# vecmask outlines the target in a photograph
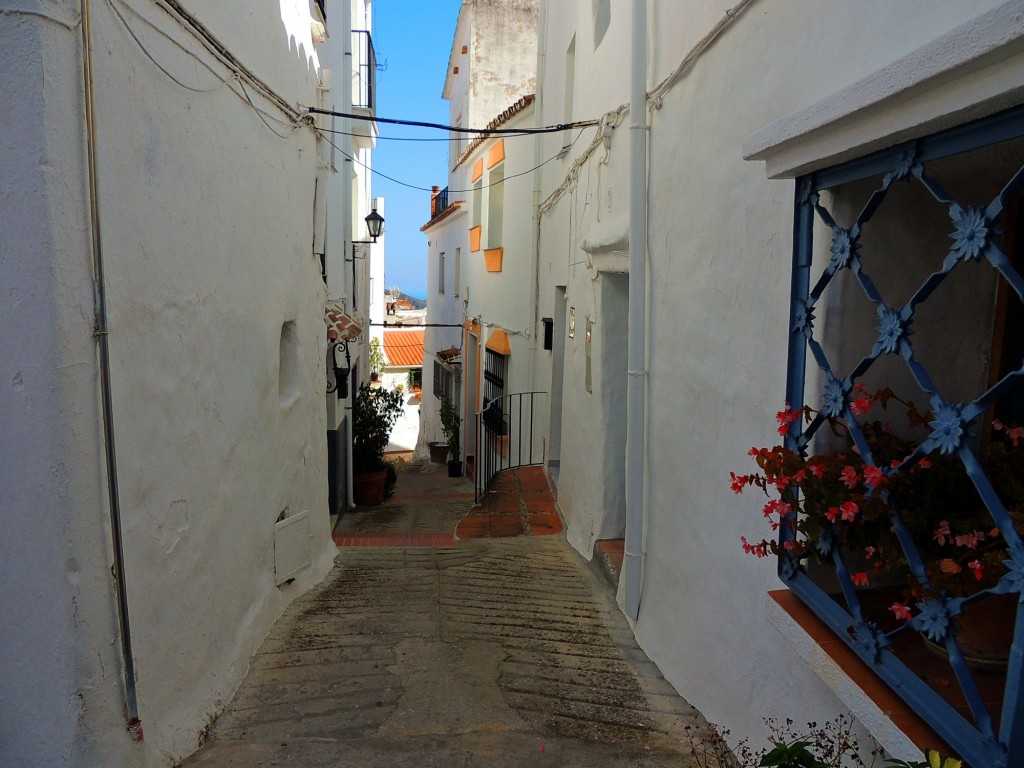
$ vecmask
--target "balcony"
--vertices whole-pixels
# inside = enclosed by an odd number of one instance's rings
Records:
[[[353,77],[352,86],[352,105],[354,113],[367,117],[374,117],[376,104],[376,80],[377,62],[370,32],[363,30],[352,30]],[[375,144],[378,133],[376,123],[369,120],[354,120],[352,128],[353,140],[357,148],[372,148]]]

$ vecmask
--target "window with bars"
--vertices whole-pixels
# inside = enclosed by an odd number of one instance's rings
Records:
[[[459,378],[452,368],[435,359],[433,365],[433,393],[439,400],[450,399],[458,413],[460,406],[460,400],[457,388]]]
[[[1010,449],[1011,419],[1021,424],[1024,372],[1021,194],[1024,190],[1024,107],[1016,109],[797,178],[787,398],[794,412],[813,409],[789,424],[785,447],[801,456],[849,456],[849,464],[864,475],[864,501],[878,512],[873,536],[862,538],[868,526],[854,524],[865,509],[844,508],[843,517],[822,515],[819,527],[800,527],[799,522],[816,514],[808,483],[789,493],[792,506],[779,529],[779,577],[971,765],[1024,765],[1024,613],[1016,608],[1024,598],[1024,487],[1013,463],[994,461]],[[1008,630],[1002,648],[977,656],[967,632],[986,604],[996,606]],[[909,579],[871,565],[883,546],[905,567]],[[934,554],[947,537],[963,550],[963,561]],[[919,636],[945,655],[930,657],[914,639]],[[972,530],[950,530],[970,513]],[[890,407],[885,403],[904,402],[907,416]],[[963,572],[960,589],[946,578]]]
[[[485,362],[483,396],[483,418],[485,426],[493,433],[504,436],[508,431],[502,408],[502,399],[505,394],[505,385],[508,357],[493,350],[487,348]]]

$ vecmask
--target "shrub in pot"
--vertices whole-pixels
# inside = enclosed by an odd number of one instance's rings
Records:
[[[384,453],[392,430],[403,409],[401,393],[371,387],[364,383],[355,394],[353,409],[353,479],[355,503],[364,506],[378,505],[383,502],[387,465],[384,459]]]
[[[450,398],[445,397],[442,402],[440,413],[442,428],[448,447],[448,473],[450,477],[462,477],[462,462],[460,456],[460,432],[461,420]]]

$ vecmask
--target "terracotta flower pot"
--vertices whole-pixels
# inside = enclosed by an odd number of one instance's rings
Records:
[[[357,506],[380,506],[384,500],[384,494],[386,471],[353,476],[353,500]]]

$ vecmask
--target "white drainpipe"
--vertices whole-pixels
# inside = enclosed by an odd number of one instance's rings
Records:
[[[646,452],[645,406],[647,383],[646,336],[647,311],[646,306],[647,207],[646,192],[647,130],[647,0],[633,0],[630,106],[630,170],[629,281],[626,476],[626,518],[624,572],[625,585],[623,610],[631,620],[638,619],[643,582],[646,495],[644,483]]]

